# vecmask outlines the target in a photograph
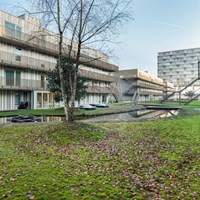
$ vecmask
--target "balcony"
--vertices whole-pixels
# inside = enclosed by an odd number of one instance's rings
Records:
[[[55,55],[58,51],[58,45],[55,44],[44,40],[33,34],[28,34],[14,30],[4,26],[0,26],[0,27],[2,30],[0,36],[3,42],[4,41],[12,44],[19,45],[25,47],[29,47],[29,48],[34,50],[36,49],[44,53],[48,53],[52,55]]]
[[[27,48],[28,47],[29,49],[36,50],[43,53],[52,55],[53,56],[58,56],[59,49],[57,44],[49,42],[43,39],[39,38],[41,36],[38,36],[27,34],[8,28],[4,26],[0,26],[1,29],[0,36],[1,41],[4,41],[10,44],[13,44],[18,46]],[[82,55],[81,55],[80,59],[80,63],[84,65],[93,66],[97,68],[103,69],[111,72],[118,71],[118,67],[112,64],[103,61],[97,58],[96,59],[88,56]],[[72,59],[75,59],[76,52],[74,50],[72,54]],[[65,48],[62,50],[67,53],[69,49]]]
[[[19,81],[7,79],[4,77],[0,77],[0,88],[3,89],[20,90],[43,90],[47,91],[48,90],[47,87],[46,83],[41,81],[41,80],[22,79],[19,80]]]
[[[159,86],[153,85],[146,83],[136,82],[132,82],[134,83],[131,83],[129,87],[124,91],[124,94],[128,94],[130,93],[137,88],[142,88],[155,90],[156,92],[157,94],[157,92],[160,93],[164,91],[166,91],[167,87],[168,86]]]
[[[87,91],[87,93],[91,93],[102,94],[112,94],[113,93],[110,87],[102,87],[92,86],[88,86]]]
[[[112,76],[98,73],[84,70],[83,69],[79,69],[79,74],[83,77],[84,77],[88,79],[94,80],[98,80],[108,82],[116,82],[117,80],[117,78]]]
[[[14,53],[10,53],[2,51],[0,51],[0,64],[3,65],[7,66],[11,66],[15,68],[27,69],[31,69],[41,71],[48,71],[54,69],[56,65],[55,63],[46,61],[39,59],[37,59],[25,56],[20,56],[21,61],[16,61],[16,55]]]
[[[146,83],[136,83],[137,86],[143,88],[153,89],[161,91],[166,91],[166,87],[165,89],[166,86],[161,86],[153,85]]]
[[[149,95],[160,96],[164,96],[164,93],[162,92],[158,92],[154,91],[156,92],[150,91],[139,91],[139,94],[144,95]]]
[[[125,94],[128,95],[134,95],[135,91],[136,91],[141,95],[151,95],[158,96],[162,96],[165,94],[163,92],[155,91],[145,91],[141,90],[143,91],[139,90],[130,90],[130,91]]]

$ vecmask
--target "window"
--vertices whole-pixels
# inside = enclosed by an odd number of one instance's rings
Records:
[[[16,86],[19,86],[20,87],[21,73],[20,71],[16,71]]]
[[[20,103],[20,95],[21,94],[17,93],[15,95],[15,105],[19,105]]]
[[[21,39],[21,32],[22,28],[18,26],[16,26],[16,37],[17,39]]]
[[[5,21],[5,32],[7,36],[15,37],[15,25],[12,23]]]
[[[21,32],[22,28],[21,27],[7,21],[5,21],[5,32],[7,36],[14,37],[14,38],[21,39]]]
[[[14,70],[6,70],[6,86],[14,86]]]
[[[44,88],[45,82],[44,74],[41,74],[41,87]]]
[[[16,48],[16,55],[15,60],[17,61],[21,61],[21,57],[22,51],[20,48]]]
[[[89,102],[89,95],[87,95],[87,96],[86,99],[87,97],[87,102]]]
[[[46,101],[48,100],[47,95],[47,93],[43,93],[43,100]]]
[[[89,56],[89,52],[85,50],[83,50],[82,53],[84,55]]]
[[[21,73],[20,71],[8,70],[10,69],[6,70],[5,69],[6,84],[6,86],[20,86],[21,80]]]

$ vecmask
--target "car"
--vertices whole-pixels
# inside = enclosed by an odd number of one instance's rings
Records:
[[[108,105],[104,103],[99,103],[101,104],[96,104],[96,107],[103,108],[110,107]]]
[[[96,107],[89,105],[91,104],[88,104],[80,106],[81,109],[90,110],[96,110]]]

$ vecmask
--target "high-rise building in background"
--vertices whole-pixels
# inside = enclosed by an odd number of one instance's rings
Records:
[[[176,87],[180,88],[185,86],[191,82],[198,77],[198,63],[200,60],[200,48],[190,48],[192,49],[172,50],[174,51],[159,52],[158,55],[158,77],[168,82],[173,83]],[[200,85],[200,81],[196,81],[191,87],[194,87]]]

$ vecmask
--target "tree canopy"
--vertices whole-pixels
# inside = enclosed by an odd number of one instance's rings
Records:
[[[63,101],[62,93],[60,85],[59,67],[60,63],[63,69],[64,84],[66,95],[67,95],[66,98],[68,102],[70,101],[70,97],[72,92],[71,84],[70,84],[71,78],[75,72],[75,65],[74,67],[68,64],[67,58],[65,57],[64,57],[60,60],[62,61],[58,64],[57,62],[56,68],[51,71],[47,72],[46,76],[47,82],[48,80],[47,87],[49,88],[50,92],[54,93],[54,99],[56,102]],[[80,101],[81,97],[85,97],[87,91],[87,87],[86,83],[87,79],[78,75],[77,81],[76,100]]]

